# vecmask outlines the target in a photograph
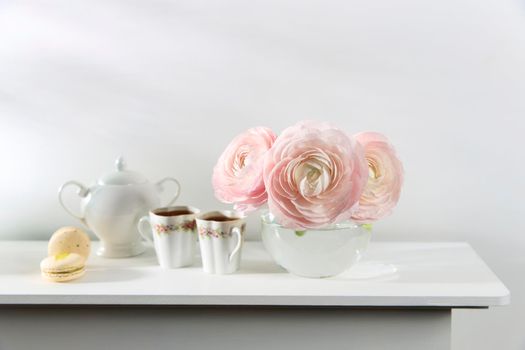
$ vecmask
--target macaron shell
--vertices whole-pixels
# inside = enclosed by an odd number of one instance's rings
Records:
[[[42,270],[53,272],[62,272],[77,269],[85,265],[85,259],[81,255],[74,253],[69,253],[66,252],[47,257],[41,261],[40,266]]]
[[[48,255],[51,256],[65,252],[72,253],[76,253],[82,256],[86,259],[88,258],[91,250],[91,243],[88,235],[80,228],[70,226],[68,227],[63,227],[56,231],[51,237],[48,244]]]

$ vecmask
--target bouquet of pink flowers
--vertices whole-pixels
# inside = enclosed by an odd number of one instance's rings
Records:
[[[267,203],[270,211],[282,226],[293,229],[314,229],[349,220],[362,224],[369,224],[389,214],[398,202],[403,180],[403,167],[388,139],[380,133],[364,132],[352,136],[326,123],[304,121],[285,129],[278,137],[271,129],[264,127],[251,128],[233,139],[223,152],[214,168],[212,180],[216,197],[223,202],[234,204],[235,209],[243,212],[252,211]]]

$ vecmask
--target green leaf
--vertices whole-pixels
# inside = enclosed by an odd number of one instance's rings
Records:
[[[295,232],[296,236],[301,237],[305,235],[306,231],[304,230],[300,231],[302,230],[296,230]]]
[[[372,224],[363,224],[362,227],[368,231],[372,231],[372,226],[373,228]]]

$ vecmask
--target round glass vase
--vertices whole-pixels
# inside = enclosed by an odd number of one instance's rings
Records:
[[[320,278],[334,276],[342,273],[359,261],[367,249],[371,235],[370,229],[349,221],[318,229],[301,231],[285,228],[274,221],[272,213],[266,213],[261,216],[262,222],[262,240],[265,247],[276,263],[291,273],[299,276],[311,278]]]

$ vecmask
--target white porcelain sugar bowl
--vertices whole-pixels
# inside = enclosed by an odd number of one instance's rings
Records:
[[[137,229],[137,223],[140,218],[148,213],[151,209],[162,206],[169,206],[176,200],[180,193],[180,184],[176,179],[169,177],[163,179],[156,183],[151,183],[143,176],[136,172],[128,170],[121,156],[116,162],[116,171],[103,176],[92,186],[88,188],[76,181],[68,181],[60,187],[58,196],[61,206],[71,215],[79,220],[86,226],[94,232],[101,242],[97,254],[104,257],[115,258],[134,256],[142,253],[144,249],[141,237]],[[63,200],[64,189],[70,186],[77,186],[77,193],[80,198],[80,215],[76,214],[66,206]],[[172,181],[176,186],[176,192],[168,203],[160,204],[160,195],[163,190],[163,184]]]

